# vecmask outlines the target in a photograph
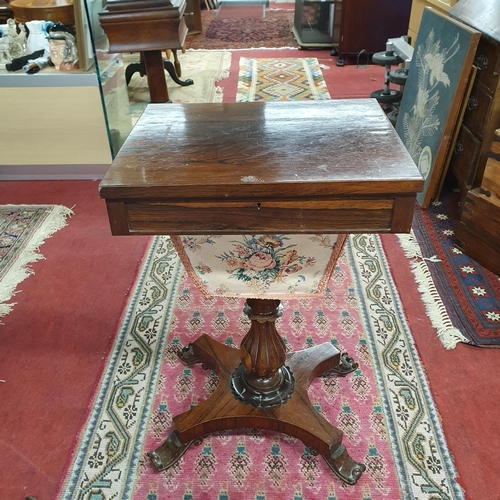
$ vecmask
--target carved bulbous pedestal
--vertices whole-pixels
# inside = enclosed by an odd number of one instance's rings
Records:
[[[236,396],[242,401],[257,407],[268,407],[278,406],[286,402],[294,391],[294,378],[289,368],[285,366],[286,354],[286,346],[276,329],[276,319],[282,315],[282,307],[279,300],[270,300],[248,299],[244,311],[251,320],[250,330],[241,342],[240,351],[241,364],[234,372],[231,381],[231,386]]]

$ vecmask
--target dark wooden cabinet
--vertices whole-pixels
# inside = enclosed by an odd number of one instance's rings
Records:
[[[342,0],[341,5],[341,12],[337,50],[339,57],[338,65],[342,65],[345,56],[352,55],[357,55],[362,51],[371,54],[385,50],[387,40],[407,35],[411,10],[412,0]]]
[[[495,273],[500,275],[500,37],[500,3],[487,0],[461,0],[449,10],[450,15],[482,32],[474,63],[477,68],[476,75],[450,163],[451,170],[457,178],[461,193],[461,212],[457,235],[460,247],[471,257]]]
[[[0,0],[0,24],[5,24],[9,18],[13,18],[14,17],[13,12],[8,3],[4,0]]]
[[[450,163],[451,170],[457,177],[461,191],[462,205],[468,191],[481,185],[492,138],[495,130],[500,127],[500,43],[483,35],[478,46],[474,63],[477,68],[474,84],[466,105],[466,109],[456,144]]]
[[[479,187],[472,187],[466,191],[462,204],[462,209],[457,232],[457,238],[460,246],[466,254],[496,274],[500,275],[500,128],[493,133],[494,140],[483,141],[482,145],[489,144],[486,163]],[[474,170],[468,173],[469,178],[473,177]],[[497,121],[500,121],[500,116],[497,116]]]
[[[385,50],[387,38],[394,38],[407,35],[411,8],[412,0],[295,0],[295,11],[293,32],[299,46],[310,48],[332,48],[339,56],[338,66],[343,65],[345,56],[358,54],[362,51],[367,54],[371,54]]]
[[[336,36],[338,36],[338,26],[335,30],[335,19],[339,19],[342,0],[295,0],[294,23],[292,31],[297,42],[300,47],[311,48],[330,48],[334,46]]]

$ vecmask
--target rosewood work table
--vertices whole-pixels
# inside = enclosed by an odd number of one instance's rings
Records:
[[[106,200],[112,233],[116,235],[162,235],[314,234],[410,232],[416,194],[423,188],[423,178],[377,102],[371,98],[325,101],[207,104],[152,104],[148,106],[120,151],[100,185],[100,194]],[[307,389],[312,379],[327,372],[344,376],[358,366],[346,353],[341,354],[330,342],[289,354],[274,324],[281,311],[280,301],[272,298],[247,298],[245,311],[252,323],[238,350],[219,343],[205,334],[178,355],[187,364],[201,363],[219,373],[219,386],[206,401],[174,418],[174,428],[163,445],[149,454],[159,471],[172,466],[192,444],[213,432],[244,427],[268,429],[296,436],[315,453],[321,454],[334,473],[345,483],[355,484],[365,468],[351,458],[342,442],[342,432],[324,419],[308,400]]]

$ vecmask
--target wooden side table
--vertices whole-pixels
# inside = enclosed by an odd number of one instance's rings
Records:
[[[416,196],[423,186],[423,180],[407,151],[376,101],[369,99],[327,101],[166,105],[149,105],[124,144],[100,186],[100,194],[106,201],[113,234],[274,234],[378,232],[406,232],[410,230]],[[247,427],[269,429],[298,437],[315,453],[321,454],[334,473],[344,482],[355,485],[365,467],[351,458],[342,442],[342,432],[318,414],[308,399],[307,388],[313,378],[329,372],[345,375],[356,368],[356,363],[346,354],[342,354],[329,343],[287,355],[281,338],[275,328],[275,319],[280,315],[280,300],[247,298],[246,312],[251,320],[251,327],[238,352],[204,335],[182,351],[180,358],[188,364],[201,363],[217,371],[220,380],[217,389],[205,402],[173,419],[175,428],[162,446],[149,454],[159,471],[170,467],[184,454],[191,444],[216,431]]]

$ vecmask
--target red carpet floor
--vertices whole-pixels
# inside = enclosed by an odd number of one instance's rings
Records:
[[[31,494],[39,500],[53,500],[70,458],[73,443],[86,417],[87,408],[102,370],[132,282],[148,241],[146,237],[111,237],[104,202],[98,197],[98,183],[89,181],[2,182],[0,204],[44,203],[61,204],[74,209],[75,215],[68,221],[68,225],[46,241],[40,251],[47,258],[32,265],[35,274],[22,283],[15,299],[17,304],[0,326],[0,381],[0,438],[2,445],[0,464],[0,499],[21,500]],[[387,235],[383,239],[417,345],[440,413],[450,449],[468,500],[498,500],[500,496],[500,476],[495,472],[500,462],[500,439],[496,430],[500,404],[497,394],[500,351],[475,348],[461,344],[451,351],[443,349],[428,320],[407,261],[395,237]],[[352,96],[355,88],[367,94],[383,86],[383,69],[356,70],[354,65],[324,72],[332,97]],[[257,51],[237,51],[237,55],[252,57],[318,57],[321,63],[334,66],[335,59],[326,51],[283,51],[268,53]],[[238,57],[233,56],[231,78],[221,84],[225,90],[225,101],[235,100]]]
[[[458,481],[464,488],[467,500],[500,500],[500,478],[490,471],[500,466],[500,438],[497,431],[500,406],[498,395],[498,368],[500,361],[500,353],[498,349],[487,349],[470,346],[460,342],[454,350],[445,350],[430,324],[418,291],[412,284],[414,279],[406,258],[395,235],[384,235],[382,239],[388,260],[424,367],[437,408],[442,420],[444,432],[459,475]]]
[[[16,182],[5,181],[1,184],[0,204],[60,204],[73,209],[74,213],[65,227],[46,240],[39,250],[46,258],[31,265],[35,273],[19,285],[12,312],[0,320],[0,421],[0,499],[5,500],[20,500],[31,494],[39,500],[54,500],[59,482],[67,464],[74,441],[86,418],[86,411],[100,376],[123,310],[129,289],[149,239],[145,237],[111,237],[104,201],[99,198],[97,181],[60,181]]]

